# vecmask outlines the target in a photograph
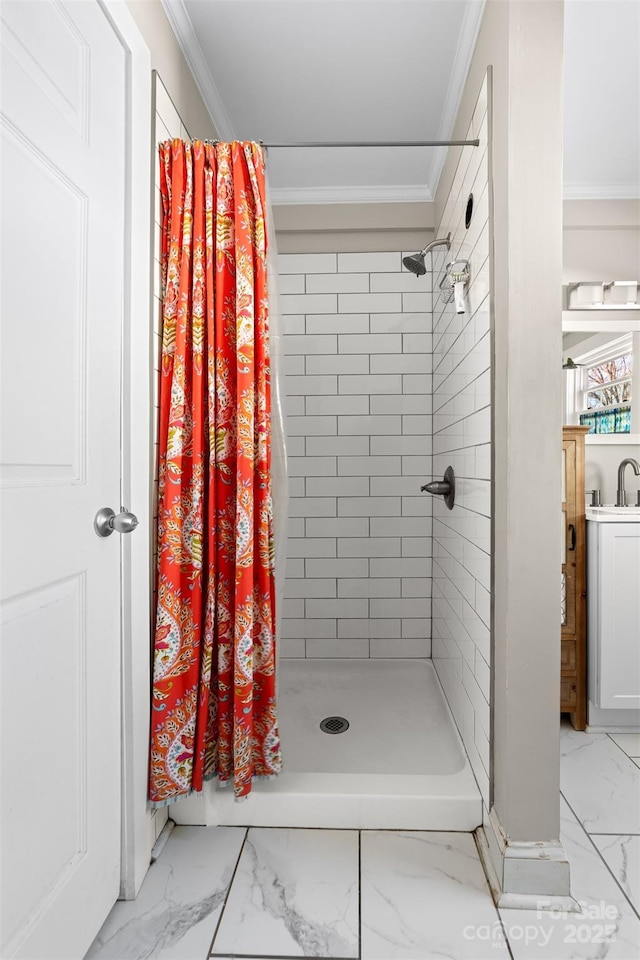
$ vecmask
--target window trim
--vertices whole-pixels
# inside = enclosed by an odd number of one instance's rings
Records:
[[[627,401],[617,401],[611,404],[594,407],[587,407],[587,395],[594,392],[627,382],[632,383],[633,358],[633,339],[631,334],[625,334],[592,351],[583,354],[575,358],[576,363],[581,364],[576,378],[575,399],[575,412],[579,419],[581,415],[605,410],[609,407],[614,407],[633,403],[633,395]],[[605,383],[588,385],[588,376],[589,370],[622,356],[630,354],[632,358],[632,370],[629,375]]]
[[[613,336],[604,344],[595,349],[579,353],[572,353],[572,358],[578,365],[565,380],[565,404],[566,422],[578,424],[581,415],[607,409],[605,407],[595,408],[582,408],[582,404],[586,401],[586,390],[587,369],[627,352],[633,353],[634,337],[633,332],[618,332],[618,336]],[[627,434],[599,434],[587,435],[585,440],[591,443],[637,443],[640,436],[636,433]],[[631,401],[632,415],[632,431],[638,418],[635,412],[640,406],[640,395]],[[640,357],[636,357],[636,363],[640,365]],[[632,383],[635,378],[632,373]]]

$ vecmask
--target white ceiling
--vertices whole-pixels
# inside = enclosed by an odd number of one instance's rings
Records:
[[[200,85],[220,136],[273,141],[390,140],[445,139],[451,131],[485,0],[225,0],[171,0],[165,6],[194,69],[199,62]],[[397,148],[272,150],[268,156],[272,199],[282,202],[328,202],[344,200],[432,200],[445,151],[428,148]],[[202,82],[204,63],[210,77]]]
[[[640,0],[565,0],[564,83],[564,192],[566,198],[640,198]]]
[[[162,0],[221,138],[281,141],[446,139],[450,136],[484,6],[484,0]],[[566,0],[565,11],[565,197],[640,197],[640,0]],[[269,156],[270,191],[275,202],[406,201],[433,199],[445,152],[439,148],[271,149]]]

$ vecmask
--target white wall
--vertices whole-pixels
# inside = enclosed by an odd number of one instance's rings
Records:
[[[557,847],[559,832],[559,686],[560,629],[557,615],[557,571],[561,568],[557,521],[560,504],[561,436],[561,223],[562,63],[562,1],[487,0],[452,136],[465,136],[484,76],[491,68],[490,183],[492,274],[491,305],[494,332],[492,561],[493,571],[491,781],[493,811],[487,834],[496,871],[505,891],[568,893],[568,866]],[[441,218],[455,175],[459,152],[449,149],[436,196],[436,223]],[[526,861],[530,842],[539,843],[540,859]],[[531,398],[536,397],[536,418],[531,418]],[[546,843],[554,853],[541,855]]]
[[[310,252],[354,252],[422,249],[433,238],[434,216],[434,204],[430,202],[364,203],[274,205],[274,220],[279,251],[283,253]]]
[[[563,204],[563,283],[586,280],[640,279],[640,200],[565,200]]]
[[[430,655],[431,500],[418,489],[431,475],[431,273],[419,278],[403,269],[401,252],[281,254],[279,271],[286,363],[286,399],[288,463],[290,486],[287,575],[280,651],[284,657],[417,657]]]
[[[601,500],[603,504],[615,504],[616,500],[618,467],[623,459],[632,458],[640,461],[640,445],[636,443],[632,444],[594,444],[587,438],[585,445],[585,490],[597,489],[601,490]],[[629,504],[635,504],[640,485],[640,477],[635,476],[632,469],[627,467],[625,473],[625,485]],[[590,498],[587,493],[586,504],[591,503]]]
[[[491,369],[489,225],[489,177],[487,143],[487,83],[485,79],[465,138],[480,137],[480,146],[459,151],[459,161],[437,234],[452,233],[452,248],[446,259],[462,258],[471,261],[471,280],[464,314],[456,315],[454,303],[444,305],[434,296],[433,413],[434,474],[442,475],[449,464],[456,474],[456,502],[451,512],[440,498],[434,500],[433,535],[433,659],[488,810],[490,774],[491,538]],[[474,213],[468,231],[465,227],[464,216],[469,193],[474,195]],[[445,258],[439,253],[434,262],[441,268]]]
[[[167,91],[193,137],[204,139],[216,137],[216,132],[204,103],[159,0],[126,0],[127,5],[141,32],[149,49],[151,57],[151,68],[158,72]]]

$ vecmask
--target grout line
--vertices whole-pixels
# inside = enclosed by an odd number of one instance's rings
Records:
[[[634,759],[636,759],[626,752],[623,747],[614,740],[611,734],[607,733],[606,735],[611,742],[620,750],[621,750],[624,755],[633,762]],[[621,735],[620,733],[615,735]]]
[[[495,907],[498,918],[499,923],[503,933],[504,940],[510,960],[514,960],[514,955],[512,951],[505,924],[499,908]]]
[[[627,831],[623,832],[611,832],[599,831],[589,835],[592,836],[609,836],[614,837],[629,836],[633,837],[640,836],[640,833],[631,832]]]
[[[574,809],[562,791],[560,791],[560,795],[564,800],[605,868],[616,884],[621,891],[625,899],[628,903],[632,911],[640,921],[640,912],[633,903],[604,858],[601,852],[595,843]],[[619,833],[614,836],[625,836],[629,835],[633,836],[635,834]]]
[[[358,828],[348,827],[323,827],[293,826],[287,827],[275,825],[258,826],[247,824],[241,826],[220,824],[219,826],[229,829],[244,829],[248,831],[252,829],[263,831],[269,830],[292,831],[339,832],[354,833],[359,832]],[[382,832],[377,828],[369,828],[375,832]],[[444,832],[442,831],[413,831],[416,832]],[[303,662],[302,658],[297,658],[286,658],[297,660]],[[389,828],[388,832],[397,832],[399,831]],[[448,832],[457,832],[464,833],[469,831],[445,831]],[[334,659],[332,658],[316,658],[319,659]]]
[[[239,851],[234,869],[232,875],[224,900],[223,906],[219,916],[211,942],[207,956],[212,956],[215,942],[225,911],[230,893],[236,876],[240,861],[248,836],[249,828],[245,826],[245,835]]]
[[[231,958],[231,960],[298,960],[301,954],[274,954],[263,952],[250,954],[242,953],[229,952],[221,954],[210,954],[210,960],[222,960],[222,958]],[[327,956],[313,955],[315,960],[353,960],[353,958],[345,957]]]
[[[513,953],[508,938],[505,923],[501,914],[500,908],[495,904],[493,890],[485,866],[478,839],[478,830],[473,830],[472,835],[476,851],[481,867],[488,895],[496,914],[497,920],[502,930],[504,940],[510,960],[514,960]]]

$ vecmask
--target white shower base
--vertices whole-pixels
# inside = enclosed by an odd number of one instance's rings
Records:
[[[172,806],[170,816],[179,823],[222,825],[471,831],[482,823],[482,800],[431,660],[291,660],[279,663],[279,713],[283,755],[283,771],[275,780],[256,783],[248,800],[234,803],[232,791],[209,782],[202,793]],[[349,730],[337,735],[324,734],[319,727],[321,719],[336,715],[349,720]]]

